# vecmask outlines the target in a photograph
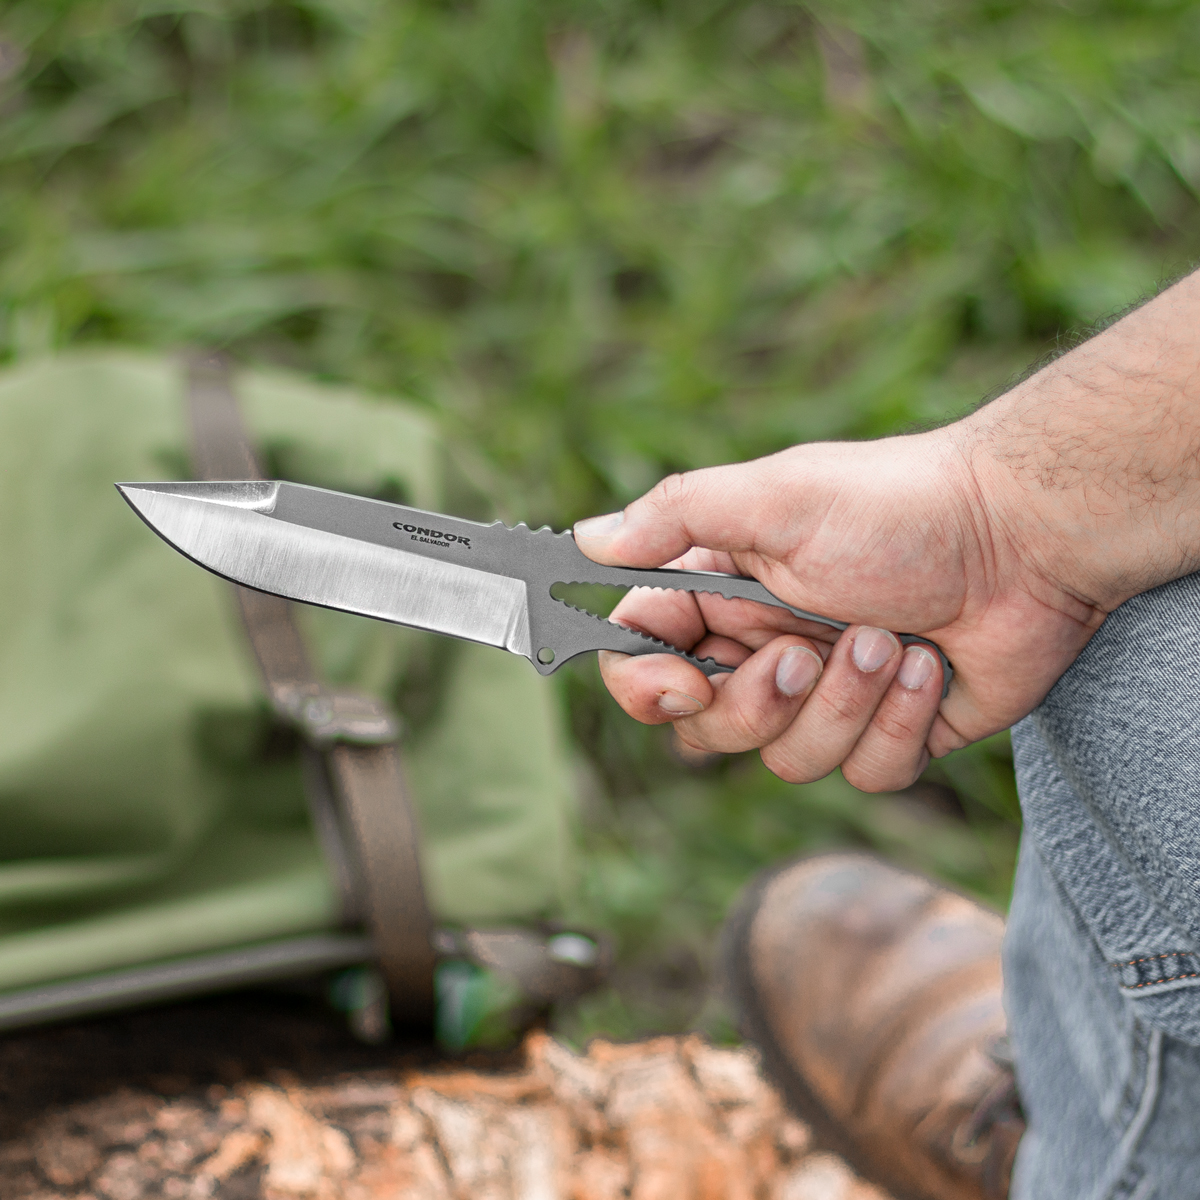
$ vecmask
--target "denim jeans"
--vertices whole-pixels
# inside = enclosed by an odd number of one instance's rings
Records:
[[[1014,746],[1025,828],[1004,952],[1006,999],[1019,1085],[1030,1126],[1019,1150],[1012,1192],[1013,1200],[1193,1200],[1200,1197],[1200,575],[1193,575],[1137,597],[1114,612],[1038,709],[1014,729]]]

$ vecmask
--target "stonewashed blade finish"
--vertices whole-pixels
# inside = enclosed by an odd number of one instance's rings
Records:
[[[119,492],[154,531],[187,557],[230,581],[289,598],[500,647],[528,658],[542,674],[550,674],[569,659],[587,651],[609,649],[630,654],[669,653],[682,657],[709,675],[732,670],[710,659],[699,661],[683,651],[556,600],[549,591],[555,584],[585,583],[704,592],[781,607],[805,621],[842,630],[847,623],[800,610],[780,600],[753,578],[701,571],[610,567],[592,562],[577,548],[572,534],[476,522],[289,482],[243,482],[118,483]],[[900,641],[925,643],[940,654],[949,683],[950,666],[936,646],[910,634]]]

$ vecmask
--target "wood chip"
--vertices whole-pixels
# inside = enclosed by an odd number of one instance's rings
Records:
[[[217,1200],[226,1194],[253,1200],[544,1200],[889,1200],[831,1154],[816,1152],[809,1127],[787,1112],[750,1050],[713,1047],[697,1037],[665,1037],[627,1045],[596,1041],[581,1055],[539,1032],[527,1038],[524,1070],[491,1073],[454,1067],[410,1073],[372,1070],[369,1076],[335,1077],[308,1086],[292,1073],[276,1072],[269,1082],[250,1082],[167,1098],[124,1090],[34,1118],[26,1137],[7,1141],[0,1159],[0,1196],[7,1200]]]
[[[222,1182],[261,1154],[264,1144],[264,1135],[258,1130],[234,1129],[223,1141],[212,1156],[202,1163],[197,1172],[198,1176],[210,1178],[217,1182]]]
[[[290,1200],[302,1197],[336,1200],[338,1184],[356,1167],[356,1159],[344,1133],[317,1120],[282,1090],[264,1086],[250,1088],[246,1096],[249,1120],[267,1134],[269,1140],[265,1152],[264,1200]]]

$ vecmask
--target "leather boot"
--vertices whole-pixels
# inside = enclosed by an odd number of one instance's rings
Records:
[[[792,862],[757,879],[740,902],[725,928],[722,963],[745,1037],[761,1050],[766,1071],[819,1139],[899,1200],[1000,1200],[1007,1196],[1013,1158],[1023,1127],[1011,1067],[1003,1058],[1005,1019],[1001,1003],[1000,950],[1002,917],[955,893],[868,856],[838,853]]]

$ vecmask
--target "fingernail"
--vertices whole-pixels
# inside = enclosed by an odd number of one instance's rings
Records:
[[[598,651],[598,659],[600,667],[615,667],[620,661],[630,657],[627,653],[605,650]]]
[[[904,688],[911,690],[918,690],[930,679],[935,667],[933,656],[926,650],[917,646],[909,646],[905,652],[896,678]]]
[[[611,536],[624,521],[625,515],[623,511],[594,517],[575,522],[574,531],[576,537],[591,538],[605,538]]]
[[[704,710],[704,704],[692,696],[673,690],[666,690],[658,696],[658,705],[665,712],[675,715],[680,715],[696,713]]]
[[[887,663],[899,647],[899,643],[893,634],[885,630],[871,627],[863,627],[856,634],[852,649],[852,658],[857,668],[865,673],[873,673]]]
[[[795,646],[787,649],[780,655],[775,675],[775,682],[779,691],[790,697],[809,690],[821,673],[823,664],[819,656],[804,647]]]

